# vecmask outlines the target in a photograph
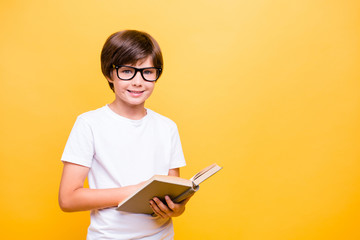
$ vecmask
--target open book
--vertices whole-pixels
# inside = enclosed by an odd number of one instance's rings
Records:
[[[157,197],[164,202],[165,196],[167,195],[176,203],[180,202],[188,197],[199,189],[199,184],[223,168],[216,164],[212,164],[199,172],[195,175],[189,180],[178,177],[173,176],[155,175],[150,179],[139,189],[133,194],[123,201],[118,205],[117,210],[122,211],[136,213],[140,213],[151,214],[153,213],[152,209],[149,204],[149,202],[153,197]]]

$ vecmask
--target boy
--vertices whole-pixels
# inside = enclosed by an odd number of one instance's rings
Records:
[[[104,44],[101,55],[101,63],[102,71],[115,95],[115,101],[99,109],[82,114],[77,119],[66,144],[62,159],[64,165],[59,193],[59,203],[62,210],[67,212],[91,210],[91,221],[88,231],[87,239],[173,239],[174,232],[171,218],[183,214],[188,199],[176,204],[167,196],[165,204],[156,197],[148,202],[154,211],[154,216],[143,214],[135,214],[116,211],[115,207],[123,200],[129,196],[147,180],[155,174],[179,176],[180,172],[179,168],[186,165],[176,124],[169,119],[144,107],[145,101],[150,97],[156,82],[162,73],[163,63],[161,51],[157,42],[148,33],[132,30],[127,30],[112,34]],[[82,187],[87,176],[90,188]]]

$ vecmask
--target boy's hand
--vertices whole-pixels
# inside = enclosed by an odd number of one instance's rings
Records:
[[[185,206],[192,196],[191,194],[191,196],[184,200],[179,203],[175,203],[171,200],[169,196],[165,196],[165,200],[167,204],[167,205],[162,202],[161,200],[156,197],[155,197],[151,200],[150,201],[150,205],[156,215],[162,218],[168,218],[180,216],[185,210]]]

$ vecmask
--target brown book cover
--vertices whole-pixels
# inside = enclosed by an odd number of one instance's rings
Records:
[[[193,193],[199,189],[199,184],[223,168],[216,164],[212,164],[199,172],[190,179],[190,180],[178,177],[171,176],[157,175],[154,176],[150,179],[139,189],[133,194],[119,204],[117,208],[118,211],[122,211],[135,213],[139,213],[152,214],[153,212],[149,204],[149,200],[153,198],[153,197],[157,197],[164,202],[165,196],[167,195],[175,202],[180,202],[185,199]]]

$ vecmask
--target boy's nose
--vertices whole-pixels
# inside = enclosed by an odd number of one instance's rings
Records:
[[[133,85],[141,85],[144,80],[143,79],[140,71],[138,71],[132,80],[131,80]]]

